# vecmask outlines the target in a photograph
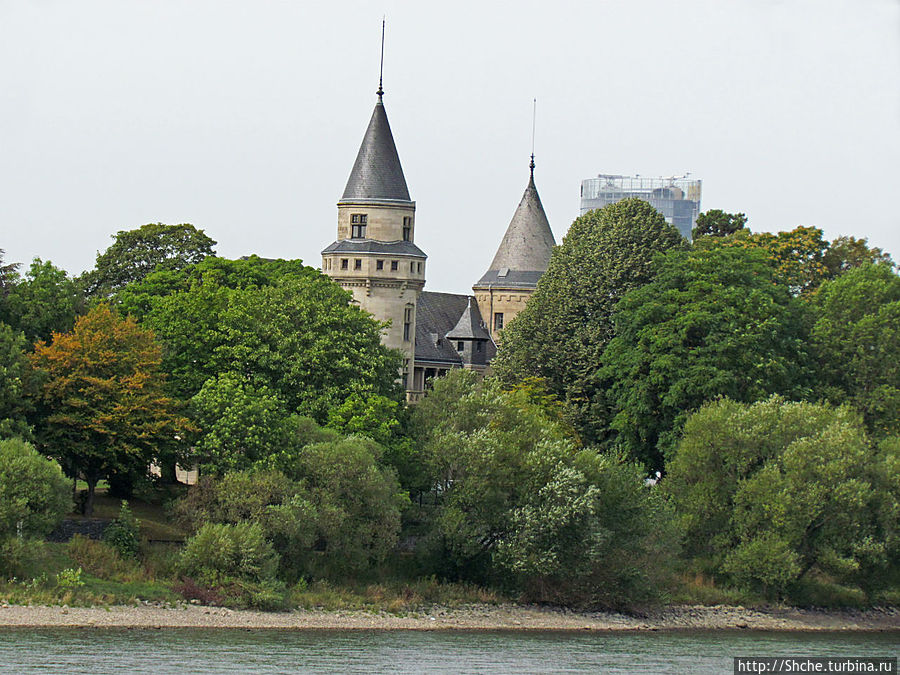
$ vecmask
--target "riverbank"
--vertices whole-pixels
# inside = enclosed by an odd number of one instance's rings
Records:
[[[387,630],[583,630],[606,631],[703,630],[736,629],[788,631],[900,631],[900,608],[864,610],[812,610],[792,608],[753,609],[738,607],[675,606],[652,611],[641,617],[609,612],[585,613],[531,606],[507,605],[474,605],[452,608],[434,607],[426,611],[401,615],[355,611],[297,611],[281,613],[234,610],[194,605],[145,605],[95,608],[0,605],[0,627],[185,628],[300,629]]]

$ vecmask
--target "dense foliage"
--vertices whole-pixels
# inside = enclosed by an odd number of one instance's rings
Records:
[[[803,398],[808,380],[807,333],[802,308],[783,286],[774,283],[774,271],[759,252],[728,248],[706,250],[674,251],[655,259],[656,275],[652,282],[628,292],[617,307],[615,318],[616,335],[602,357],[603,369],[597,374],[607,385],[607,397],[615,415],[610,426],[617,432],[616,442],[632,457],[655,469],[662,468],[662,461],[678,439],[684,419],[706,401],[724,395],[738,401],[753,402],[775,392]]]
[[[776,397],[750,405],[724,399],[705,406],[686,421],[683,438],[667,467],[665,489],[685,524],[687,551],[705,562],[712,571],[742,584],[756,585],[767,592],[781,594],[814,568],[836,577],[855,581],[864,576],[873,585],[896,574],[900,559],[900,491],[896,486],[897,452],[896,444],[877,448],[870,443],[857,414],[848,408],[806,403],[790,403]]]
[[[172,401],[163,391],[164,376],[160,371],[160,349],[151,332],[142,329],[131,319],[122,319],[104,305],[99,305],[77,321],[72,333],[54,334],[52,343],[39,342],[31,359],[40,383],[36,397],[40,412],[36,435],[43,451],[59,460],[68,475],[83,477],[88,485],[87,515],[91,513],[95,488],[98,480],[131,471],[145,472],[149,462],[177,446],[189,423],[175,412]]]
[[[127,285],[141,280],[156,270],[178,270],[201,261],[206,257],[213,255],[216,242],[190,224],[168,225],[157,223],[145,225],[133,230],[120,231],[116,234],[114,243],[102,254],[98,254],[94,269],[86,273],[80,280],[87,293],[93,297],[105,298]]]
[[[676,230],[650,205],[638,199],[627,199],[581,216],[574,221],[560,246],[553,252],[548,269],[525,308],[504,330],[497,357],[492,364],[498,376],[508,385],[531,377],[544,378],[551,392],[567,403],[580,432],[588,441],[600,438],[608,421],[593,372],[599,367],[601,354],[615,334],[612,316],[616,304],[627,292],[648,282],[653,274],[653,257],[661,251],[684,248],[687,244]]]
[[[12,537],[32,537],[45,535],[53,529],[71,507],[71,489],[57,463],[42,456],[28,443],[18,439],[0,440],[0,539]]]
[[[656,598],[672,565],[678,542],[671,512],[657,494],[643,486],[641,469],[617,456],[599,454],[593,449],[579,449],[558,419],[557,411],[534,402],[527,389],[505,392],[494,382],[481,381],[461,370],[442,379],[413,413],[422,444],[423,462],[430,472],[438,499],[431,545],[436,563],[444,574],[454,574],[464,579],[510,584],[532,600],[592,607],[615,607]]]
[[[834,403],[848,402],[862,412],[870,432],[877,436],[900,434],[900,315],[900,279],[887,264],[866,264],[849,270],[838,278],[824,283],[811,300],[815,321],[812,331],[813,346],[821,361],[820,368],[819,392]]]

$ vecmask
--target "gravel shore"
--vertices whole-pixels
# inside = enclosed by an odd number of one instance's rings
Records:
[[[734,629],[801,631],[833,630],[900,631],[900,608],[832,611],[789,608],[753,609],[738,607],[677,606],[656,610],[641,617],[610,612],[584,613],[530,606],[508,605],[473,605],[451,608],[434,607],[428,610],[403,616],[355,611],[297,611],[281,613],[231,610],[223,608],[188,605],[148,605],[95,608],[1,605],[0,610],[0,627],[240,628],[251,629],[486,630],[571,630],[626,631]]]

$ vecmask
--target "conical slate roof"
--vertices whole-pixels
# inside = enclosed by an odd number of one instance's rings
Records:
[[[555,245],[555,240],[535,185],[532,165],[531,177],[528,184],[500,245],[488,270],[475,286],[496,285],[505,285],[534,287],[542,274],[547,270],[552,250]]]
[[[410,201],[409,193],[382,99],[380,93],[349,178],[340,201],[375,200],[395,200]]]
[[[482,339],[486,340],[490,339],[490,335],[482,325],[482,320],[476,308],[473,312],[472,298],[469,297],[467,306],[460,317],[454,328],[445,335],[450,339]]]

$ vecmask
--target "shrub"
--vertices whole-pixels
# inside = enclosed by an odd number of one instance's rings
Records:
[[[278,563],[278,556],[269,542],[265,540],[262,527],[257,523],[240,523],[236,524],[208,524],[203,526],[196,535],[188,540],[181,556],[180,567],[182,573],[210,585],[218,584],[231,578],[257,582],[274,579]]]
[[[65,547],[70,558],[82,569],[88,574],[99,578],[126,582],[130,581],[143,580],[145,575],[135,560],[129,557],[123,557],[117,549],[108,543],[93,540],[76,533]]]
[[[782,595],[814,569],[839,582],[852,581],[868,592],[877,590],[882,579],[896,578],[900,548],[900,491],[895,487],[900,454],[889,441],[873,448],[865,432],[860,415],[847,407],[834,408],[825,404],[791,403],[775,397],[752,405],[723,400],[708,404],[688,419],[682,439],[669,466],[664,487],[684,522],[688,552],[706,563],[710,570],[747,587],[760,589],[770,595]]]
[[[58,464],[40,455],[30,444],[19,439],[0,440],[0,538],[13,536],[20,537],[42,536],[50,532],[72,507],[70,484],[65,478]]]
[[[107,527],[103,534],[103,541],[117,551],[121,556],[133,558],[137,555],[139,544],[139,523],[132,513],[126,501],[122,501],[119,514]]]

